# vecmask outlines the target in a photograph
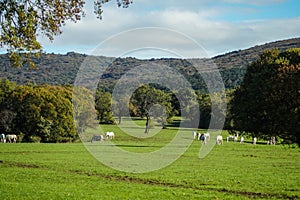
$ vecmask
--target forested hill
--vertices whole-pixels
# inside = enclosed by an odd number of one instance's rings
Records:
[[[31,83],[41,84],[46,83],[52,85],[58,85],[73,84],[74,81],[79,68],[87,55],[71,52],[64,55],[58,54],[43,54],[39,59],[35,59],[36,67],[38,69],[30,69],[25,66],[22,68],[15,68],[11,67],[7,53],[0,55],[0,79],[8,79],[22,84],[30,82]],[[248,49],[235,51],[211,58],[211,59],[218,67],[225,83],[226,88],[233,88],[239,86],[246,71],[246,66],[252,61],[258,58],[259,54],[268,49],[277,48],[280,50],[284,50],[291,48],[300,47],[300,38],[295,38],[293,39],[283,40],[256,46]],[[167,58],[157,59],[141,60],[134,58],[110,58],[100,56],[99,59],[111,64],[103,75],[102,81],[106,89],[111,91],[115,82],[126,72],[136,66],[150,62],[154,62],[158,64],[164,64],[177,70],[181,73],[188,79],[195,89],[202,90],[206,87],[200,75],[189,61],[181,59]],[[203,67],[203,71],[210,71],[211,69],[209,65]],[[204,62],[208,59],[193,59]]]
[[[281,51],[283,51],[290,48],[299,48],[300,46],[300,36],[299,38],[295,38],[286,40],[282,40],[264,44],[265,45],[257,45],[253,47],[243,50],[239,50],[216,56],[216,57],[212,58],[217,65],[221,68],[226,69],[233,67],[237,67],[244,66],[248,64],[258,58],[258,56],[266,50],[268,49],[272,49],[276,48],[280,50]]]

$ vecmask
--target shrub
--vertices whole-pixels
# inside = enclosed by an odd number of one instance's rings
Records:
[[[36,143],[40,143],[41,139],[41,137],[37,136],[30,136],[29,141],[30,142]]]

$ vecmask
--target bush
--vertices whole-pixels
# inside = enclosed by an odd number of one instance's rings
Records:
[[[41,139],[41,137],[37,136],[30,136],[29,141],[30,142],[36,143],[40,143]]]
[[[17,135],[17,142],[20,143],[22,142],[25,135],[24,133],[19,133],[21,134]]]

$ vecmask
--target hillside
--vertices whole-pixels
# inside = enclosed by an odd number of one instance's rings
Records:
[[[291,38],[293,39],[282,40],[255,46],[244,50],[239,50],[216,56],[216,57],[212,58],[217,65],[221,68],[226,69],[233,67],[237,67],[244,66],[258,58],[258,55],[266,51],[264,50],[277,48],[281,51],[283,51],[290,48],[299,48],[300,46],[300,38]]]
[[[58,54],[43,54],[39,59],[35,59],[37,69],[30,69],[25,66],[22,68],[15,68],[11,67],[7,54],[0,55],[0,79],[8,79],[22,84],[30,82],[31,83],[41,84],[46,83],[52,85],[58,85],[73,84],[81,64],[88,55],[70,52],[64,55]],[[231,88],[238,87],[242,81],[244,75],[246,71],[246,66],[251,62],[258,58],[259,54],[268,49],[277,48],[282,51],[291,48],[300,47],[300,38],[292,38],[294,39],[283,40],[252,47],[248,49],[235,51],[211,58],[211,59],[218,67],[225,83],[225,88]],[[103,87],[107,90],[111,91],[115,82],[121,78],[127,71],[139,65],[148,63],[163,64],[168,66],[177,70],[187,78],[196,90],[205,90],[205,85],[200,75],[190,62],[187,60],[170,58],[154,59],[142,60],[134,58],[115,58],[99,57],[97,58],[103,60],[107,63],[111,63],[102,77]],[[202,68],[203,72],[208,72],[212,70],[209,65],[204,64]],[[208,59],[193,59],[202,63],[205,63]]]

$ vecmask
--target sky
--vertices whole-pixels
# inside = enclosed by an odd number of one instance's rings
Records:
[[[166,57],[211,57],[233,51],[284,39],[300,37],[300,0],[294,0],[183,0],[133,0],[133,3],[127,8],[118,8],[115,0],[113,0],[102,7],[104,11],[102,20],[97,19],[93,12],[93,1],[86,1],[85,9],[86,15],[80,22],[74,23],[70,22],[62,29],[63,33],[55,38],[53,42],[49,42],[44,36],[39,38],[43,46],[44,51],[48,53],[59,53],[64,54],[68,52],[72,52],[109,56],[131,56],[139,58]]]

